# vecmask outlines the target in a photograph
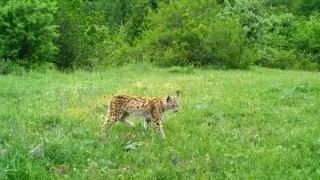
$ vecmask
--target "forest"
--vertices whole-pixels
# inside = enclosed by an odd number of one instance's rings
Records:
[[[7,74],[11,72],[27,71],[32,70],[42,72],[48,70],[70,71],[81,69],[90,71],[107,67],[118,67],[126,64],[143,63],[152,64],[159,67],[186,66],[225,69],[246,69],[251,66],[260,66],[273,68],[318,71],[320,67],[320,0],[312,0],[202,0],[198,1],[188,0],[72,0],[27,0],[23,1],[9,0],[1,0],[0,5],[0,74]]]

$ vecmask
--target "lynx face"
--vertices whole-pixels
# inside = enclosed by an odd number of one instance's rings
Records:
[[[168,96],[167,99],[166,110],[168,110],[174,112],[174,113],[178,111],[178,97],[176,96],[172,98],[173,97]]]

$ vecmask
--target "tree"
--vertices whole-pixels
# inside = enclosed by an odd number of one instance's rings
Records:
[[[315,13],[310,16],[308,21],[297,21],[295,24],[296,29],[291,39],[292,44],[294,44],[294,46],[297,50],[297,51],[303,55],[302,58],[304,64],[308,64],[309,67],[311,63],[313,69],[316,67],[320,68],[320,15],[319,13]],[[302,67],[302,69],[307,69],[307,67]],[[308,59],[308,63],[306,62]]]
[[[263,38],[264,34],[269,26],[269,22],[265,19],[268,15],[265,10],[263,5],[265,1],[249,0],[236,0],[232,3],[231,3],[227,0],[225,0],[225,6],[223,10],[218,14],[222,17],[230,17],[239,19],[241,24],[242,28],[246,31],[247,37],[252,43],[259,42]]]
[[[307,17],[311,15],[314,12],[319,12],[320,10],[320,1],[318,0],[298,0],[294,5],[294,13],[298,15],[303,15]]]
[[[42,64],[45,62],[52,62],[54,56],[58,54],[58,49],[54,44],[55,39],[58,37],[57,26],[54,22],[54,15],[56,12],[56,4],[49,0],[38,1],[36,0],[27,0],[23,1],[7,0],[4,6],[0,6],[0,59],[10,60],[27,68],[31,68],[32,65],[38,64]]]
[[[94,10],[90,6],[92,5],[88,2],[82,2],[82,0],[76,0],[68,1],[62,0],[58,0],[58,12],[56,17],[57,23],[59,26],[59,31],[60,35],[56,43],[60,50],[58,57],[56,59],[56,63],[60,69],[69,69],[78,68],[91,69],[98,65],[103,58],[102,56],[105,49],[104,45],[109,42],[109,33],[108,28],[105,23],[102,13]]]
[[[210,65],[228,68],[245,68],[254,60],[250,54],[246,49],[248,44],[245,38],[245,33],[236,19],[230,18],[221,18],[217,17],[220,7],[212,0],[198,2],[190,1],[173,1],[168,4],[160,4],[159,8],[156,12],[150,13],[148,19],[149,23],[146,30],[143,35],[143,39],[139,42],[138,49],[142,51],[144,60],[148,60],[161,66],[169,66],[176,65],[185,66],[189,65],[200,66],[206,66]],[[249,57],[244,57],[245,53]]]

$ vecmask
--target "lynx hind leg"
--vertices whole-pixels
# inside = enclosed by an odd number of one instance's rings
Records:
[[[107,118],[106,116],[105,121],[101,128],[100,136],[101,134],[101,136],[105,136],[105,133],[108,127],[110,126],[120,119],[121,115],[121,113],[115,114],[111,112],[109,112]]]
[[[151,118],[148,118],[148,117],[144,119],[144,128],[146,131],[149,127],[151,120]]]
[[[157,129],[159,133],[162,138],[165,138],[165,133],[164,135],[163,127],[161,123],[162,122],[158,122],[157,124],[156,122],[156,129]]]
[[[120,118],[119,120],[125,124],[129,127],[135,127],[135,124],[132,122],[126,119],[129,115],[129,114],[125,112]]]

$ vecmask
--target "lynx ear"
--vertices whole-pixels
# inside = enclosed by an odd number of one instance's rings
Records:
[[[177,90],[176,93],[176,98],[179,97],[180,93],[180,90]]]
[[[169,95],[166,100],[167,100],[168,103],[171,99],[171,97]]]

